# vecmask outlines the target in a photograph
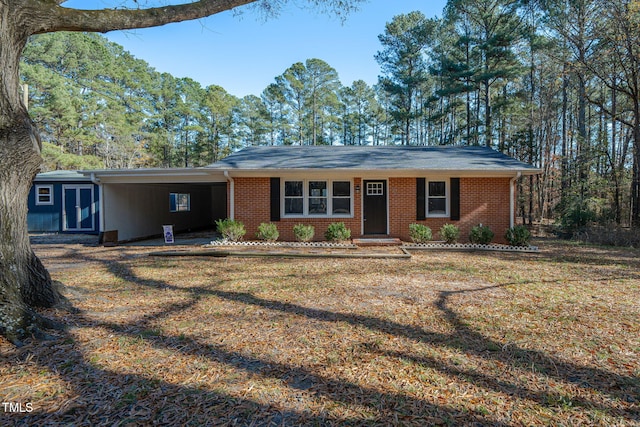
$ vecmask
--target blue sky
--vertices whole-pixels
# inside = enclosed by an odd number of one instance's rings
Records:
[[[337,70],[342,84],[347,86],[359,78],[371,85],[376,84],[380,69],[373,55],[382,48],[377,36],[384,32],[385,24],[392,20],[393,16],[419,10],[428,17],[441,17],[447,0],[370,0],[360,6],[360,10],[349,15],[345,22],[304,6],[306,2],[299,0],[285,7],[278,17],[265,20],[249,10],[240,16],[229,11],[198,21],[177,23],[155,28],[123,32],[119,31],[106,34],[109,39],[121,45],[136,57],[147,62],[159,72],[167,72],[176,77],[190,77],[205,86],[218,84],[235,96],[258,95],[293,63],[312,58],[322,59]],[[74,0],[63,5],[67,7],[87,7],[88,1]],[[103,6],[106,0],[100,0]]]

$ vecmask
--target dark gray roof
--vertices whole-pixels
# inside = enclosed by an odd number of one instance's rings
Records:
[[[261,146],[245,148],[208,167],[214,169],[242,170],[297,169],[343,169],[366,170],[428,170],[505,171],[517,171],[536,173],[539,169],[489,148],[476,146],[306,146]]]

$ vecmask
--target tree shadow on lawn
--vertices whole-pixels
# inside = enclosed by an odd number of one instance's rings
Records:
[[[455,312],[447,307],[447,300],[454,294],[482,291],[506,285],[497,285],[478,289],[447,292],[441,292],[436,305],[456,331],[450,334],[433,333],[414,326],[400,324],[392,321],[356,314],[345,314],[305,307],[290,303],[259,298],[251,294],[216,290],[206,292],[219,297],[230,300],[327,322],[342,322],[429,344],[453,349],[488,360],[498,361],[517,368],[525,368],[560,381],[574,384],[581,388],[594,390],[625,402],[638,402],[637,398],[640,394],[640,378],[624,376],[599,369],[577,365],[550,356],[540,351],[524,349],[513,345],[495,341],[467,327],[459,318]],[[494,377],[471,371],[463,371],[451,364],[447,364],[432,358],[399,352],[381,352],[373,346],[368,348],[372,351],[385,354],[402,359],[412,360],[448,375],[455,375],[463,381],[471,380],[474,384],[487,389],[518,396],[535,401],[543,406],[559,400],[557,394],[535,391],[522,386],[501,381]],[[566,404],[611,412],[610,408],[584,398],[563,397]],[[640,409],[636,406],[628,412],[618,412],[610,414],[630,420],[636,420],[640,415]]]
[[[637,396],[640,396],[640,378],[633,376],[625,376],[597,368],[583,366],[553,357],[540,351],[521,348],[510,343],[499,342],[485,336],[469,327],[462,321],[457,313],[449,307],[448,302],[452,296],[486,291],[512,285],[508,283],[473,289],[450,291],[440,291],[435,306],[453,328],[455,332],[445,334],[429,332],[421,328],[374,317],[356,314],[336,312],[302,306],[277,300],[269,300],[257,297],[249,293],[218,290],[216,286],[191,288],[190,291],[227,300],[332,323],[341,322],[429,344],[453,349],[488,360],[498,361],[512,367],[533,370],[544,376],[575,385],[583,390],[593,390],[632,405],[628,411],[616,410],[585,398],[578,397],[560,396],[556,393],[542,392],[500,380],[489,375],[461,370],[450,364],[419,356],[398,352],[394,357],[417,361],[448,375],[456,375],[464,381],[469,380],[480,387],[532,400],[544,406],[552,402],[562,402],[569,405],[595,409],[630,420],[637,420],[640,416]]]
[[[472,412],[449,405],[436,404],[404,393],[390,393],[352,383],[339,378],[322,376],[310,370],[239,353],[231,349],[205,342],[194,336],[176,336],[160,333],[148,335],[142,332],[154,328],[154,320],[185,311],[207,296],[332,323],[342,322],[414,341],[456,350],[487,360],[497,361],[518,369],[525,367],[546,376],[632,404],[628,410],[615,409],[584,397],[560,396],[556,393],[535,390],[476,371],[464,370],[442,360],[398,351],[384,351],[374,346],[364,346],[363,350],[417,363],[481,388],[536,402],[543,406],[553,406],[553,402],[593,409],[632,423],[640,417],[636,398],[640,393],[639,379],[560,360],[539,351],[524,349],[493,340],[468,327],[448,305],[449,298],[454,294],[483,291],[506,285],[499,285],[470,290],[441,292],[435,306],[455,330],[451,334],[433,333],[421,328],[371,316],[336,312],[256,297],[250,293],[219,290],[216,284],[198,287],[179,287],[163,281],[139,278],[125,263],[111,262],[106,264],[113,275],[142,287],[176,291],[190,296],[189,301],[167,304],[162,310],[125,323],[101,322],[80,313],[73,315],[79,322],[106,329],[119,336],[141,339],[155,348],[192,356],[198,356],[265,379],[280,379],[290,388],[342,406],[358,405],[366,407],[376,418],[351,417],[339,418],[326,412],[311,414],[304,410],[289,410],[275,402],[271,405],[221,392],[153,380],[153,387],[149,386],[150,379],[142,375],[130,375],[102,369],[93,363],[77,349],[68,354],[68,361],[84,372],[82,377],[98,385],[102,381],[109,384],[107,392],[96,386],[80,398],[82,404],[65,412],[53,414],[41,409],[12,420],[24,426],[43,420],[98,425],[112,424],[123,419],[143,424],[168,420],[189,423],[215,425],[233,424],[246,425],[393,425],[403,424],[427,425],[441,422],[472,425],[507,425],[481,412]],[[82,392],[87,390],[86,383],[52,359],[41,361],[42,366],[60,374],[69,386]],[[194,396],[198,404],[190,402],[188,396]],[[146,390],[144,394],[135,394],[137,390]]]
[[[322,376],[308,369],[275,362],[241,353],[202,341],[196,337],[174,336],[162,333],[144,334],[154,328],[156,320],[183,312],[195,306],[203,296],[218,296],[217,292],[206,287],[180,288],[162,281],[137,279],[131,270],[116,263],[109,263],[111,270],[141,286],[178,291],[192,295],[188,301],[166,304],[161,310],[124,323],[98,321],[75,309],[72,316],[78,327],[107,329],[116,336],[142,340],[154,348],[207,359],[260,378],[281,380],[290,388],[314,398],[332,402],[337,406],[348,407],[352,405],[366,408],[367,414],[360,417],[331,415],[328,411],[313,414],[305,410],[290,410],[276,400],[270,405],[227,393],[161,381],[141,374],[127,374],[102,368],[74,345],[70,351],[55,349],[62,342],[73,342],[73,335],[66,333],[56,342],[35,343],[31,346],[49,346],[53,353],[63,351],[64,357],[34,357],[28,346],[19,352],[15,360],[24,363],[33,362],[59,375],[71,392],[78,396],[53,413],[45,408],[34,408],[33,412],[21,414],[0,414],[0,421],[16,425],[145,425],[149,424],[170,425],[250,425],[254,426],[335,425],[431,425],[438,424],[507,426],[478,413],[458,408],[453,405],[436,404],[401,393],[390,393],[331,377]]]

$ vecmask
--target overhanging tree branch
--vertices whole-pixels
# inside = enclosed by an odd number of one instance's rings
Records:
[[[172,5],[142,9],[112,9],[86,10],[66,8],[59,5],[60,1],[42,0],[32,0],[25,3],[25,9],[30,9],[31,23],[31,33],[36,34],[60,31],[76,31],[99,32],[103,33],[115,30],[121,30],[159,26],[171,23],[202,18],[254,2],[257,0],[204,0],[178,5]]]

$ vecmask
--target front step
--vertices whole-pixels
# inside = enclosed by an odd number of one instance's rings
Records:
[[[352,239],[352,243],[356,245],[361,247],[370,246],[400,246],[403,244],[401,240],[397,238],[386,238],[388,237],[372,238],[365,237],[361,238],[356,238]]]

